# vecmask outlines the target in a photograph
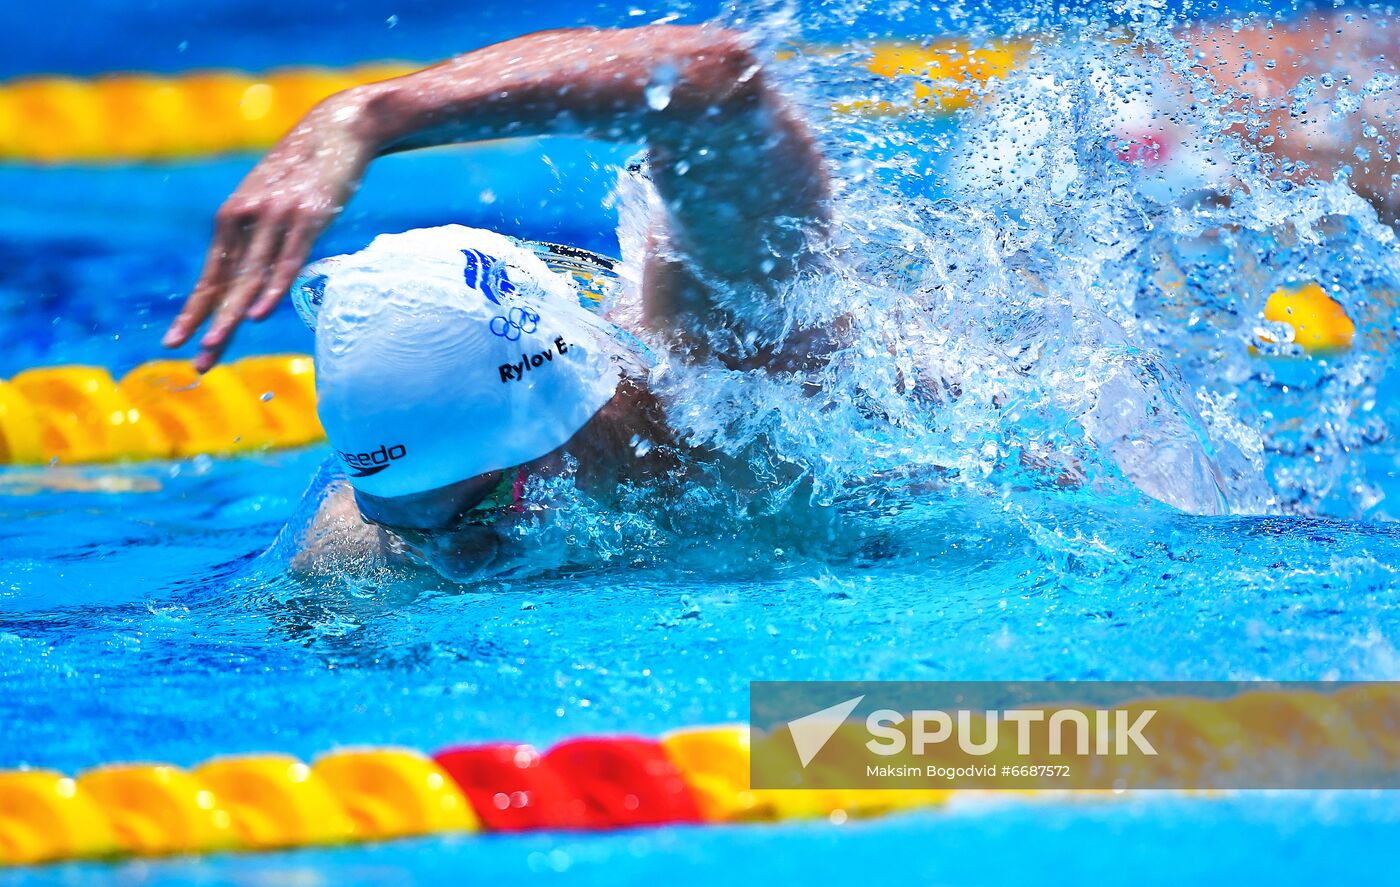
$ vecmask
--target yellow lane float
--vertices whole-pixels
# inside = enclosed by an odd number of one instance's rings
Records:
[[[195,769],[192,774],[207,786],[228,812],[232,826],[243,846],[256,849],[333,844],[350,841],[357,835],[354,823],[329,785],[301,761],[288,755],[247,755],[216,758]]]
[[[65,775],[49,770],[0,772],[0,863],[23,864],[109,855],[118,851],[119,846],[108,817],[107,809]]]
[[[176,767],[157,764],[116,764],[97,768],[80,776],[76,785],[103,809],[122,850],[133,855],[160,855],[224,850],[236,846],[237,839],[231,828],[231,818],[212,792],[199,780],[188,772]]]
[[[228,70],[196,71],[172,75],[114,73],[87,80],[58,76],[36,76],[0,83],[0,160],[42,163],[165,161],[268,148],[319,101],[344,89],[403,75],[424,66],[408,62],[379,61],[342,69],[299,67],[252,73]],[[897,113],[912,109],[946,113],[970,105],[992,79],[1002,77],[1022,60],[1030,47],[1024,43],[995,43],[977,47],[963,40],[945,40],[929,44],[881,43],[864,52],[866,70],[883,77],[912,81],[910,99],[899,103],[858,99],[836,103],[835,112]]]
[[[1352,347],[1356,333],[1356,326],[1340,303],[1327,294],[1317,282],[1310,282],[1298,287],[1281,288],[1271,293],[1265,305],[1264,319],[1271,322],[1286,324],[1293,329],[1292,341],[1308,355],[1327,355],[1347,351]],[[1265,342],[1274,342],[1270,336],[1264,334],[1260,336]]]
[[[912,109],[947,113],[969,107],[979,99],[991,83],[1004,77],[1022,63],[1031,48],[1027,42],[1000,42],[977,46],[962,40],[947,40],[926,45],[898,43],[876,45],[864,67],[872,73],[892,80],[912,80],[912,101],[897,102],[860,100],[839,101],[833,108],[837,113],[900,113]]]
[[[224,454],[306,445],[324,437],[315,410],[314,367],[311,358],[297,354],[248,357],[199,375],[188,361],[162,360],[139,365],[117,382],[104,368],[77,366],[30,369],[0,383],[0,464],[76,464]]]
[[[312,771],[326,784],[353,821],[356,834],[362,839],[384,839],[451,831],[470,832],[480,830],[472,808],[453,780],[430,759],[411,749],[347,749],[327,754],[317,761]]]

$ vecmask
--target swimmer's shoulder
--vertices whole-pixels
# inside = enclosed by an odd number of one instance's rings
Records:
[[[315,509],[305,526],[296,534],[294,550],[289,565],[292,572],[304,575],[322,575],[343,573],[349,570],[381,567],[401,559],[385,532],[362,518],[349,484],[340,480],[333,481],[322,490],[311,489],[307,496],[320,496]]]

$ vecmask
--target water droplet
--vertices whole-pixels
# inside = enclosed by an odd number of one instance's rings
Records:
[[[655,111],[662,111],[670,105],[673,89],[678,79],[678,70],[672,65],[664,63],[658,65],[652,70],[650,82],[645,90],[645,95],[648,106]]]
[[[645,93],[647,103],[650,108],[657,111],[663,110],[670,105],[672,88],[671,84],[660,84],[654,83],[647,86]]]

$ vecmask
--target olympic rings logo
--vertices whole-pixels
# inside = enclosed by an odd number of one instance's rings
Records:
[[[539,314],[520,307],[515,307],[510,310],[507,315],[494,317],[490,322],[490,329],[493,334],[511,341],[516,341],[524,334],[530,334],[536,331],[540,318]]]

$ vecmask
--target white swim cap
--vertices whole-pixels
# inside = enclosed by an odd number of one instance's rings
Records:
[[[380,236],[359,253],[323,260],[307,267],[297,285],[321,302],[316,322],[316,372],[319,414],[330,443],[357,491],[390,498],[427,491],[491,471],[510,468],[538,458],[565,444],[614,395],[622,375],[608,325],[580,306],[573,279],[553,272],[529,250],[500,234],[455,225]]]

